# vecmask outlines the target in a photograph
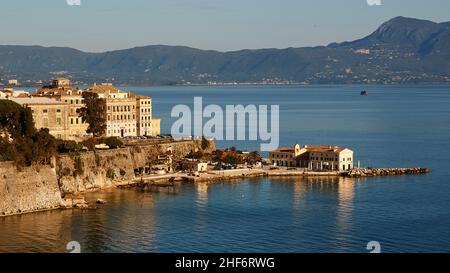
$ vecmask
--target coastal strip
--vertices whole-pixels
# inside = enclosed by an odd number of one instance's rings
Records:
[[[346,172],[317,172],[306,170],[282,170],[244,169],[220,171],[211,171],[197,175],[193,175],[181,173],[161,175],[152,176],[152,175],[134,179],[128,186],[143,185],[149,184],[158,185],[167,185],[168,182],[190,182],[194,183],[199,182],[214,182],[227,181],[239,179],[265,177],[347,177],[351,178],[366,177],[391,176],[428,174],[432,171],[427,168],[379,168],[375,169],[357,169]]]

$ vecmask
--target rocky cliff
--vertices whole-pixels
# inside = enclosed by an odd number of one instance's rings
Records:
[[[9,162],[0,162],[0,216],[16,214],[49,209],[58,208],[61,202],[61,193],[59,187],[55,170],[49,166],[44,166],[24,168],[19,173],[13,163]]]
[[[170,149],[175,158],[181,158],[186,156],[192,151],[196,151],[201,150],[201,141],[182,141],[170,143],[142,145],[113,150],[85,153],[75,156],[64,155],[59,158],[57,162],[57,175],[62,194],[75,194],[87,191],[114,187],[128,184],[131,180],[135,178],[135,171],[141,169],[147,168],[152,165],[158,160],[158,156],[163,155]],[[212,152],[215,148],[215,143],[211,142],[208,148],[205,152]]]
[[[0,216],[58,208],[63,204],[62,196],[82,193],[88,191],[105,189],[128,184],[135,176],[135,170],[151,166],[159,156],[171,150],[174,158],[181,158],[193,151],[202,150],[200,141],[181,141],[171,143],[139,145],[120,149],[83,153],[76,155],[65,155],[59,156],[54,164],[55,168],[49,166],[29,167],[18,171],[14,164],[10,162],[0,162]],[[209,153],[216,149],[215,142],[210,142],[209,147],[204,152]]]

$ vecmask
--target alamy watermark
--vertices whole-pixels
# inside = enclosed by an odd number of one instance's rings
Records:
[[[204,106],[202,97],[194,97],[194,110],[186,105],[176,105],[172,110],[171,114],[172,118],[179,118],[173,124],[171,130],[172,136],[177,139],[189,137],[199,137],[212,138],[216,140],[239,141],[261,141],[260,150],[265,152],[274,150],[278,148],[280,139],[279,130],[279,105],[268,105],[226,105],[225,110],[220,106],[216,104]]]
[[[382,1],[383,0],[366,0],[368,5],[371,6],[381,6],[383,4]]]
[[[381,244],[377,241],[372,241],[368,243],[366,249],[372,252],[369,253],[376,254],[380,254],[381,252]]]
[[[81,253],[81,244],[79,242],[75,241],[72,241],[68,243],[67,242],[66,249],[69,253],[77,254]]]
[[[67,5],[72,6],[81,6],[82,3],[81,0],[66,0]]]

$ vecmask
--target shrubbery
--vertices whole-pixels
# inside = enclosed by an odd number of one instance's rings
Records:
[[[37,130],[34,124],[31,109],[27,107],[23,107],[16,103],[8,100],[0,100],[0,160],[4,160],[15,161],[17,167],[29,166],[33,164],[48,164],[52,156],[56,155],[56,139],[50,134],[48,129],[43,129]]]
[[[75,141],[70,141],[58,140],[57,143],[57,151],[60,153],[77,153],[82,151],[84,146],[83,145],[82,143],[79,143]]]
[[[114,149],[122,147],[124,145],[122,141],[116,137],[107,137],[105,138],[92,138],[87,140],[83,142],[83,145],[92,151],[95,150],[95,146],[101,144],[105,144],[111,148],[112,149]]]

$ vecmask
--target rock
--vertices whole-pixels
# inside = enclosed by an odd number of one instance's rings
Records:
[[[83,209],[85,209],[89,208],[88,204],[84,204],[80,203],[81,204],[77,204],[76,203],[75,208]]]
[[[84,198],[85,197],[77,197],[65,196],[60,203],[60,207],[69,209],[70,208],[88,208],[88,204]]]
[[[107,202],[105,200],[101,199],[97,199],[96,204],[106,204]]]

